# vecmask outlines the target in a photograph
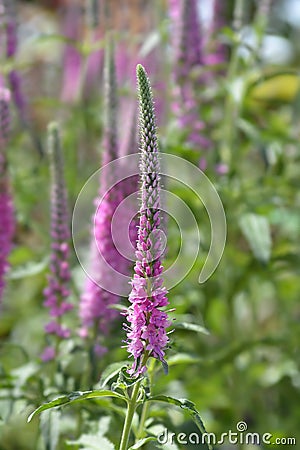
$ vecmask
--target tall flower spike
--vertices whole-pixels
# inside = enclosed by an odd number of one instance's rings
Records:
[[[80,40],[81,20],[81,12],[78,2],[70,2],[70,6],[66,6],[65,16],[63,24],[63,33],[71,42],[66,45],[63,58],[63,74],[61,100],[67,103],[76,103],[79,99],[81,92],[82,62],[82,56],[74,44]]]
[[[135,273],[131,282],[132,290],[129,296],[130,305],[126,313],[126,318],[130,325],[124,324],[124,328],[127,332],[127,350],[133,356],[135,361],[129,371],[130,375],[138,375],[146,371],[146,362],[149,357],[157,358],[166,366],[164,359],[165,349],[169,341],[166,330],[170,325],[167,314],[162,308],[168,305],[167,292],[166,288],[162,287],[163,281],[162,275],[163,269],[161,262],[163,250],[160,229],[160,168],[158,148],[156,133],[156,125],[152,93],[149,80],[143,66],[137,65],[137,75],[139,95],[140,117],[140,133],[141,145],[140,168],[141,194],[140,216],[136,256]]]
[[[198,19],[197,0],[183,0],[181,8],[182,20],[179,25],[180,29],[179,40],[180,38],[178,53],[178,62],[180,63],[179,70],[179,76],[181,75],[184,77],[189,75],[191,68],[203,64],[202,45],[202,39],[200,31],[200,24]]]
[[[56,123],[51,123],[48,128],[48,144],[51,172],[51,244],[50,273],[48,277],[48,285],[44,291],[45,300],[44,304],[49,310],[52,319],[45,327],[46,333],[56,336],[56,346],[59,340],[69,338],[71,333],[69,329],[63,325],[63,316],[74,307],[68,300],[70,295],[69,284],[70,279],[69,256],[69,242],[70,236],[68,207],[63,165],[63,158],[58,127]],[[45,361],[55,358],[56,353],[56,347],[49,346],[45,349],[41,357]]]
[[[205,63],[210,66],[217,65],[221,65],[225,63],[227,55],[226,46],[220,40],[218,34],[225,25],[225,20],[226,2],[219,0],[214,0],[212,10],[212,18],[210,26],[208,32],[209,35],[205,58]],[[215,69],[214,71],[208,73],[208,77],[214,77],[218,73]],[[220,70],[219,73],[223,73]]]
[[[90,98],[95,95],[95,90],[97,90],[103,69],[104,55],[104,49],[102,48],[92,51],[88,56],[86,62],[86,67],[84,81],[84,94],[85,98]],[[86,0],[85,20],[87,27],[87,35],[90,39],[90,43],[93,47],[97,42],[99,43],[103,38],[103,33],[101,27],[99,26],[100,14],[100,9],[99,0]]]
[[[139,189],[139,178],[137,173],[124,179],[121,183],[122,199],[128,202],[121,205],[121,219],[123,222],[123,228],[119,227],[126,233],[128,233],[129,239],[128,241],[124,240],[124,233],[120,233],[119,237],[119,241],[116,241],[118,247],[123,254],[128,254],[129,256],[131,250],[135,249],[137,240],[137,234],[138,224],[136,195]],[[120,148],[119,157],[124,157],[137,152],[138,150],[138,130],[136,117],[137,111],[136,102],[130,104],[127,98],[127,112],[125,116],[125,109],[122,116],[122,123],[125,124],[125,131]],[[133,262],[131,259],[123,258],[124,262],[124,268],[123,273],[127,275],[132,273]],[[129,163],[133,166],[133,162],[125,158],[121,167],[124,166],[124,172],[126,173],[129,168]],[[131,243],[132,248],[127,249],[126,244]],[[135,167],[132,167],[133,172]]]
[[[203,82],[203,75],[195,73],[203,67],[203,45],[197,8],[197,0],[170,0],[170,14],[174,21],[174,26],[172,31],[173,41],[173,45],[175,49],[175,57],[174,78],[175,84],[172,108],[177,118],[179,127],[186,132],[186,140],[188,145],[197,148],[208,148],[210,144],[209,140],[203,136],[204,123],[199,119],[199,102],[197,98],[197,91]]]
[[[104,165],[112,161],[118,157],[117,127],[117,115],[118,105],[116,91],[117,93],[117,87],[114,54],[114,48],[112,40],[109,35],[106,49],[104,81],[105,83],[105,116],[104,139],[104,154],[102,163]]]
[[[17,52],[18,46],[17,30],[16,13],[16,6],[14,1],[10,1],[4,0],[5,15],[6,27],[6,54],[7,58],[15,58]],[[22,123],[27,123],[26,102],[22,90],[22,84],[20,74],[14,69],[9,72],[8,77],[11,89],[14,102],[17,107]]]
[[[0,87],[0,301],[2,300],[4,288],[5,288],[5,275],[9,267],[8,261],[8,257],[12,247],[12,242],[15,229],[14,211],[12,198],[10,192],[7,170],[5,152],[9,134],[10,119],[9,116],[9,110],[10,92],[3,87]]]
[[[11,97],[17,109],[20,122],[23,128],[28,130],[34,146],[42,157],[43,153],[43,149],[39,138],[30,122],[28,103],[23,91],[23,80],[19,71],[14,68],[8,72],[8,79],[11,91]],[[17,15],[16,0],[2,0],[0,7],[0,13],[4,15],[5,30],[6,36],[6,57],[9,59],[16,60],[18,45],[18,24],[16,19]]]
[[[105,124],[104,129],[102,165],[99,194],[95,201],[96,212],[93,218],[93,230],[91,248],[90,274],[92,278],[87,277],[84,291],[81,297],[80,308],[79,312],[82,325],[80,332],[82,337],[92,337],[95,343],[95,349],[98,354],[105,351],[96,338],[100,339],[99,330],[104,334],[108,333],[112,322],[119,314],[109,306],[118,302],[118,296],[102,288],[103,279],[113,287],[118,281],[110,269],[111,267],[118,271],[119,267],[120,256],[114,244],[111,229],[112,217],[122,197],[117,185],[113,187],[115,174],[104,166],[118,157],[117,125],[116,121],[117,107],[116,89],[115,68],[112,43],[109,39],[106,50],[105,67]],[[91,332],[97,333],[93,337]]]

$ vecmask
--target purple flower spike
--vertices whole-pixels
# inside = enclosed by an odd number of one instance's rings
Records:
[[[196,94],[204,80],[204,75],[201,73],[204,62],[203,47],[200,24],[198,17],[197,0],[170,0],[170,15],[174,22],[174,26],[172,31],[173,41],[173,45],[175,49],[175,61],[174,76],[175,86],[173,94],[173,103],[172,108],[180,128],[185,131],[185,136],[187,144],[192,147],[200,149],[205,149],[210,148],[211,144],[209,140],[203,136],[204,123],[199,119],[199,99]]]
[[[14,1],[8,2],[4,1],[5,14],[6,28],[6,54],[7,58],[15,58],[17,53],[18,47],[18,28],[16,20],[16,6]],[[26,110],[27,108],[26,101],[23,94],[22,89],[22,82],[20,74],[14,69],[9,72],[8,77],[11,89],[12,95],[13,100],[18,109],[22,123],[27,123],[27,114]]]
[[[0,302],[2,298],[5,286],[5,276],[9,268],[8,259],[12,246],[12,242],[15,229],[14,208],[12,198],[10,192],[8,176],[6,168],[6,159],[5,152],[9,134],[10,123],[9,110],[10,92],[6,89],[0,86]]]
[[[7,10],[6,21],[6,54],[8,58],[14,57],[16,53],[18,44],[17,35],[17,31],[16,14],[14,1],[9,2],[5,0],[4,5],[5,10]]]
[[[59,135],[58,127],[56,123],[51,123],[48,128],[48,133],[49,153],[51,168],[51,235],[52,241],[51,245],[50,268],[50,273],[48,277],[48,284],[44,291],[44,304],[49,310],[51,320],[45,327],[46,333],[56,336],[61,339],[65,339],[69,338],[71,333],[69,329],[62,324],[63,318],[67,312],[71,310],[73,305],[67,301],[70,295],[69,284],[70,280],[69,255],[69,241],[70,237],[67,195],[65,184],[63,168],[63,159]],[[51,355],[54,357],[55,353],[48,347],[41,356],[43,360],[49,360]]]
[[[206,49],[205,62],[208,65],[221,65],[225,63],[227,58],[227,51],[226,47],[220,40],[218,34],[225,24],[225,15],[226,3],[222,0],[214,0],[213,4],[212,19],[211,24],[209,29],[208,48]],[[213,72],[208,74],[208,76],[213,77],[214,73]]]
[[[131,202],[126,205],[122,210],[122,214],[121,221],[123,218],[124,224],[123,230],[127,225],[128,229],[129,239],[135,250],[137,239],[138,219],[136,214],[137,210],[134,194],[138,192],[139,188],[138,178],[138,174],[135,174],[121,182],[122,199],[126,199],[131,196]],[[123,122],[126,134],[124,134],[120,148],[120,158],[129,155],[138,151],[138,130],[136,118],[137,108],[135,103],[127,106],[127,113],[126,117],[124,112]],[[132,272],[133,261],[123,258],[124,266],[123,273],[127,274]],[[120,235],[116,237],[116,241],[118,248],[124,251],[126,255],[126,250],[124,247],[124,236],[120,232]],[[128,167],[128,160],[124,160],[124,164]]]
[[[30,122],[29,105],[23,89],[23,80],[19,71],[13,68],[13,69],[9,71],[7,76],[11,92],[11,96],[18,112],[20,122],[23,128],[28,130],[34,145],[42,157],[43,153],[43,149],[40,140]],[[5,34],[6,57],[14,62],[17,60],[18,42],[18,24],[16,19],[17,15],[16,0],[4,0],[0,5],[0,15],[3,13]]]
[[[179,24],[179,34],[180,38],[177,58],[179,63],[178,74],[179,78],[189,76],[191,68],[203,65],[202,44],[202,39],[200,31],[200,23],[198,17],[197,0],[184,0],[182,3],[182,9],[181,14],[182,20]]]
[[[114,183],[114,174],[105,169],[105,165],[118,157],[118,148],[116,116],[117,112],[116,81],[112,43],[109,42],[106,49],[105,72],[105,113],[106,113],[103,144],[104,150],[102,160],[103,169],[101,174],[99,194],[95,201],[96,210],[93,220],[93,232],[91,246],[90,278],[86,279],[85,287],[81,298],[79,314],[82,326],[79,334],[84,338],[90,337],[95,339],[99,331],[103,334],[107,334],[113,321],[118,316],[118,312],[110,307],[118,301],[118,296],[101,288],[103,280],[109,280],[113,287],[119,281],[111,273],[111,267],[118,271],[120,264],[120,256],[114,244],[111,229],[112,217],[122,197],[118,186],[111,187]],[[102,352],[96,351],[97,355],[105,353],[103,347],[96,341],[96,348],[102,348]]]
[[[72,41],[71,43],[66,45],[63,58],[63,74],[61,100],[67,103],[76,103],[79,99],[81,92],[82,62],[82,58],[80,52],[76,49],[76,44],[80,39],[81,17],[80,9],[78,5],[71,4],[67,11],[63,27],[63,32],[66,37]]]
[[[156,133],[156,125],[152,93],[149,80],[143,66],[137,65],[137,75],[139,94],[140,116],[141,152],[140,166],[141,196],[140,217],[136,255],[135,274],[132,280],[132,290],[129,296],[131,304],[126,313],[126,318],[130,325],[125,323],[124,327],[127,332],[127,350],[135,359],[129,373],[136,376],[146,371],[146,362],[149,357],[158,358],[166,366],[164,359],[165,349],[169,341],[166,330],[170,325],[167,314],[162,308],[168,305],[167,292],[166,288],[162,287],[163,281],[162,275],[163,269],[161,259],[163,251],[162,246],[160,225],[161,221],[160,214],[160,171],[159,156]]]

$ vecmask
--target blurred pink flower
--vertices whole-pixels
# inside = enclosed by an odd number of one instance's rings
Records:
[[[62,325],[63,316],[69,311],[73,309],[73,305],[67,301],[70,295],[69,284],[71,276],[69,265],[69,241],[70,237],[68,207],[67,194],[65,184],[63,166],[63,158],[58,129],[57,125],[54,123],[48,126],[48,136],[49,152],[51,172],[51,240],[50,273],[48,277],[48,284],[44,291],[44,306],[49,308],[50,317],[53,318],[45,327],[45,332],[51,335],[55,335],[61,339],[65,339],[69,338],[71,334],[70,330]]]
[[[10,117],[9,110],[10,92],[4,88],[2,77],[0,80],[0,104],[0,302],[2,298],[5,286],[5,276],[9,268],[8,257],[11,251],[13,242],[13,238],[15,230],[15,222],[13,200],[10,192],[10,188],[7,170],[6,151],[10,128]]]

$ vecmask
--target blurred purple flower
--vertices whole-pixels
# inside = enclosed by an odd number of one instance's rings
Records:
[[[4,1],[5,22],[6,28],[6,55],[8,59],[16,58],[18,47],[18,28],[16,18],[16,5],[14,0],[10,1]],[[10,85],[11,89],[12,97],[17,108],[20,116],[21,121],[23,124],[27,123],[26,110],[26,101],[22,89],[22,80],[20,75],[17,70],[13,69],[8,73],[8,78]]]
[[[42,361],[47,362],[53,360],[55,358],[56,354],[55,348],[51,346],[47,346],[42,353],[41,356]]]
[[[193,147],[201,149],[205,149],[210,147],[210,140],[203,136],[203,130],[206,126],[200,119],[200,115],[198,91],[204,81],[204,76],[202,73],[202,69],[204,61],[203,54],[203,46],[200,23],[198,16],[197,0],[170,0],[169,4],[170,16],[174,22],[171,30],[173,46],[175,53],[174,77],[175,85],[173,96],[172,110],[176,117],[179,127],[186,132],[185,137],[187,144]]]
[[[160,60],[161,59],[160,48],[159,44],[153,47],[155,48],[147,49],[143,48],[143,45],[136,45],[132,46],[132,43],[122,41],[118,43],[116,50],[116,72],[118,84],[128,88],[128,94],[122,97],[120,103],[121,117],[127,117],[128,104],[132,99],[135,92],[136,76],[136,66],[138,62],[147,67],[148,73],[154,80],[152,84],[154,91],[158,93],[156,103],[156,113],[157,121],[159,125],[165,121],[165,107],[166,103],[165,98],[166,85],[161,72],[163,65]],[[144,40],[147,41],[147,35]]]
[[[93,96],[96,90],[97,93],[100,82],[101,75],[103,68],[104,56],[104,52],[102,48],[101,49],[95,50],[90,53],[87,58],[86,65],[86,69],[84,83],[84,92],[86,97],[90,97],[92,94]],[[103,37],[102,33],[98,32],[94,32],[92,39],[92,45],[94,45],[98,42],[100,42]]]
[[[67,195],[64,176],[62,150],[60,144],[59,131],[56,123],[51,123],[48,128],[48,137],[49,153],[51,168],[51,240],[50,273],[48,277],[48,285],[44,290],[44,304],[49,310],[50,315],[52,319],[45,327],[46,334],[54,335],[61,339],[65,339],[69,338],[71,333],[69,329],[62,324],[63,316],[74,307],[68,300],[70,295],[69,284],[70,280],[69,255],[69,241],[70,237]],[[48,350],[47,352],[40,356],[46,360],[50,353]]]
[[[177,70],[177,78],[179,82],[187,77],[189,77],[191,69],[195,67],[201,67],[203,63],[203,47],[200,24],[197,6],[197,0],[182,0],[181,11],[178,24],[179,40],[177,50],[177,59],[178,65]]]
[[[95,94],[95,89],[98,93],[99,81],[101,77],[104,59],[104,50],[102,47],[97,49],[93,49],[86,59],[86,67],[84,81],[84,95],[87,99]],[[85,20],[87,27],[87,32],[89,37],[89,41],[93,48],[103,40],[103,34],[99,26],[99,20],[101,15],[100,8],[100,0],[85,0]]]
[[[223,163],[220,163],[215,166],[215,170],[218,175],[225,175],[229,172],[229,168],[227,164]]]
[[[139,189],[139,184],[138,175],[133,175],[123,180],[122,180],[120,188],[122,193],[122,200],[127,199],[129,196],[131,200],[126,207],[122,208],[122,218],[124,222],[124,227],[128,226],[129,239],[134,248],[136,247],[137,238],[138,220],[136,216],[137,209],[136,207],[134,195]],[[138,152],[138,133],[136,116],[137,112],[136,104],[132,102],[131,106],[127,101],[127,115],[124,114],[124,121],[123,121],[125,132],[120,147],[119,157],[123,157]],[[123,273],[127,275],[132,268],[133,262],[125,258],[124,259],[124,268]],[[121,247],[124,246],[124,236],[120,234],[119,236],[116,236],[116,243],[119,249],[126,253],[126,250]],[[124,162],[128,169],[128,161],[127,159]]]
[[[155,117],[152,93],[149,80],[143,66],[137,65],[137,75],[139,92],[140,110],[141,156],[140,168],[141,174],[141,196],[140,217],[136,255],[135,274],[132,280],[132,290],[129,296],[131,304],[126,313],[126,318],[130,325],[124,324],[124,328],[127,332],[127,350],[133,356],[135,361],[129,372],[132,376],[143,373],[146,369],[146,362],[149,357],[154,357],[166,364],[164,360],[165,349],[169,341],[166,330],[170,324],[166,312],[159,309],[168,305],[167,291],[163,286],[161,257],[163,252],[162,246],[160,224],[160,171],[158,147],[157,142]]]
[[[105,66],[105,109],[106,117],[104,130],[102,166],[99,194],[95,201],[96,212],[94,216],[92,241],[91,246],[90,276],[86,280],[85,287],[81,299],[79,312],[82,325],[80,335],[84,338],[90,335],[89,330],[97,334],[98,330],[105,334],[109,331],[112,321],[118,316],[118,312],[109,307],[118,302],[118,296],[101,288],[103,279],[111,281],[111,287],[118,283],[117,276],[112,275],[111,269],[119,270],[120,256],[113,240],[111,229],[112,218],[116,208],[122,197],[118,186],[111,187],[114,183],[114,174],[104,166],[118,157],[117,125],[116,121],[117,107],[115,69],[112,45],[109,41],[107,48]]]
[[[207,160],[204,158],[200,158],[199,162],[199,166],[200,170],[205,171],[207,168]]]
[[[9,134],[10,121],[9,110],[10,92],[3,87],[0,87],[0,301],[2,300],[5,284],[5,275],[9,267],[8,257],[12,248],[12,242],[15,229],[15,223],[13,201],[11,196],[6,165],[6,157],[5,152]],[[2,85],[2,79],[0,82]]]
[[[63,60],[63,76],[62,85],[61,100],[67,103],[74,103],[79,99],[81,91],[82,73],[82,57],[75,45],[80,42],[81,22],[82,17],[79,5],[75,3],[74,5],[69,5],[65,15],[65,19],[62,32],[64,36],[73,42],[66,44]]]
[[[221,65],[225,63],[227,58],[227,52],[226,47],[220,40],[218,34],[222,28],[225,24],[225,9],[226,3],[222,0],[214,0],[213,3],[212,20],[208,32],[208,41],[204,58],[205,60],[205,64],[209,66],[217,65]],[[207,77],[212,77],[215,71],[212,73],[207,72]]]
[[[21,75],[17,69],[13,68],[9,71],[7,76],[11,92],[11,96],[18,112],[20,122],[23,128],[28,129],[34,146],[38,151],[40,155],[43,155],[43,149],[39,138],[34,130],[30,121],[28,103],[23,91],[23,80]],[[14,63],[17,61],[18,41],[18,34],[17,13],[15,0],[4,0],[0,6],[0,13],[3,14],[3,26],[5,33],[6,57]]]

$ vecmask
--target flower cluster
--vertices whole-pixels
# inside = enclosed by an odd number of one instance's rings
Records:
[[[5,285],[5,275],[9,267],[8,259],[12,246],[12,241],[15,229],[14,211],[13,202],[10,192],[5,153],[9,132],[10,121],[9,114],[9,110],[10,92],[3,87],[0,87],[0,301],[2,298]]]
[[[161,309],[168,305],[167,290],[162,286],[163,282],[162,274],[163,270],[161,259],[163,253],[160,226],[160,169],[153,99],[149,80],[143,67],[138,65],[137,70],[140,110],[141,156],[140,162],[141,184],[141,197],[140,216],[136,256],[135,273],[131,283],[133,288],[128,298],[131,304],[126,313],[126,318],[130,325],[124,324],[127,334],[127,350],[133,356],[135,361],[129,372],[133,375],[137,375],[146,371],[146,360],[151,356],[158,359],[164,363],[165,349],[169,341],[166,330],[170,324],[167,313]]]
[[[51,168],[51,236],[52,240],[51,245],[50,273],[48,277],[48,285],[44,291],[45,300],[44,304],[49,310],[52,319],[45,327],[46,333],[55,335],[60,339],[66,339],[70,337],[71,331],[62,324],[62,317],[74,307],[68,300],[70,295],[69,284],[70,279],[69,256],[69,241],[70,237],[67,195],[66,190],[63,169],[63,160],[58,128],[56,124],[54,123],[49,125],[48,131],[49,153]],[[41,357],[44,360],[52,359],[55,355],[55,347],[47,347]]]

